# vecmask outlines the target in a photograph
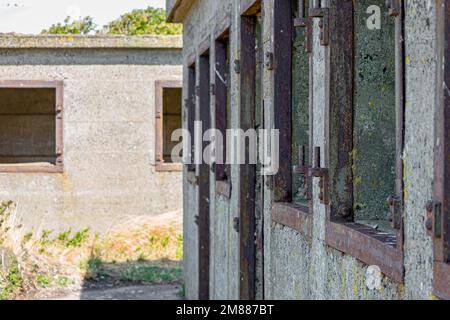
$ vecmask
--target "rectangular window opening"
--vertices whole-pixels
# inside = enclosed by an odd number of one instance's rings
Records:
[[[303,167],[303,169],[309,168],[311,164],[310,153],[310,144],[311,136],[309,111],[310,105],[309,92],[309,55],[306,48],[308,27],[303,26],[294,26],[293,33],[292,56],[292,114],[291,118],[292,124],[291,138],[292,150],[292,160],[293,166],[298,168]],[[308,181],[305,179],[308,173],[300,173],[293,170],[292,177],[292,202],[308,207]],[[298,5],[303,5],[303,12],[308,12],[309,5],[309,1],[299,1],[293,0],[293,12],[302,13]]]
[[[181,142],[177,141],[172,141],[172,134],[177,130],[182,128],[182,92],[181,81],[158,81],[156,84],[156,129],[156,166],[158,171],[180,171],[182,154],[173,155],[179,158],[173,158],[172,155],[174,148]]]
[[[230,49],[229,30],[226,30],[215,42],[215,55],[216,59],[215,66],[215,100],[216,128],[221,134],[223,138],[222,145],[222,154],[216,159],[215,172],[217,181],[230,182],[231,174],[231,169],[230,165],[226,163],[227,159],[227,130],[231,128],[231,98],[230,94],[231,90],[230,63]]]
[[[1,81],[0,89],[0,172],[61,172],[63,163],[62,144],[62,84],[51,82],[21,81]]]
[[[396,234],[388,218],[390,209],[387,199],[396,192],[396,102],[395,19],[389,16],[383,0],[357,0],[354,6],[354,43],[355,53],[354,90],[352,171],[353,177],[353,209],[355,222],[366,225],[384,232]],[[367,28],[367,8],[375,4],[382,8],[381,28],[372,30]]]
[[[195,172],[194,155],[194,125],[196,117],[196,111],[195,113],[196,103],[196,95],[195,91],[196,85],[196,67],[195,63],[188,66],[188,96],[186,101],[187,115],[187,127],[191,138],[190,153],[189,158],[190,162],[187,167],[189,172]]]

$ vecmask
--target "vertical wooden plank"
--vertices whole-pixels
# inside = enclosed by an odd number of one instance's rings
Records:
[[[195,92],[196,80],[196,68],[195,64],[188,67],[188,95],[186,103],[187,113],[188,117],[187,121],[188,123],[187,128],[189,133],[191,137],[190,156],[190,162],[191,162],[188,166],[188,171],[192,172],[195,171],[194,156],[194,125],[196,117],[195,112],[196,96]]]
[[[291,1],[282,0],[284,1],[274,1],[273,8],[273,21],[274,27],[273,44],[274,70],[273,74],[274,78],[274,111],[277,116],[274,119],[274,128],[280,131],[280,141],[291,141],[292,124],[291,120],[292,116],[291,100],[292,92],[292,80],[290,76],[292,69],[292,14]],[[292,202],[292,161],[291,157],[284,157],[280,164],[278,173],[274,177],[274,202]],[[292,147],[291,143],[280,143],[279,155],[292,155]]]
[[[56,82],[55,85],[56,107],[56,119],[55,123],[56,127],[56,133],[55,137],[56,139],[55,143],[56,147],[55,153],[56,155],[56,167],[60,168],[60,170],[63,170],[64,164],[64,86],[63,82]]]
[[[403,154],[405,143],[405,112],[406,92],[405,69],[406,58],[405,51],[405,8],[406,2],[402,0],[400,2],[400,14],[395,20],[395,39],[396,45],[395,49],[396,53],[395,61],[396,71],[396,151],[396,184],[395,182],[396,194],[401,204],[402,212],[404,205],[404,167]],[[403,220],[400,228],[397,232],[397,247],[399,250],[403,250],[404,232]]]
[[[249,154],[249,148],[245,147],[245,154],[246,164],[240,165],[239,208],[240,206],[240,246],[239,250],[240,262],[239,283],[240,299],[247,300],[253,300],[255,297],[255,209],[255,166],[248,164]],[[241,101],[240,115],[241,129],[245,131],[254,127],[255,99],[255,72],[256,68],[255,35],[255,16],[243,16],[241,19],[241,81],[240,85]]]
[[[156,134],[155,139],[156,161],[157,164],[160,164],[164,162],[163,153],[163,86],[161,82],[157,81],[155,85],[155,128]]]
[[[210,259],[210,166],[203,161],[199,166],[199,175],[198,179],[199,185],[199,218],[198,220],[199,234],[199,300],[209,300]],[[210,56],[208,52],[200,56],[200,61],[199,70],[200,74],[199,85],[199,94],[200,112],[199,119],[202,124],[202,136],[211,126],[210,116],[211,112],[210,97]],[[207,147],[208,143],[204,141],[202,144],[202,151]]]
[[[329,214],[332,221],[344,221],[339,217],[338,212],[341,207],[353,208],[353,187],[352,160],[351,156],[353,148],[353,79],[354,67],[353,4],[353,0],[337,0],[330,2],[330,32],[329,67],[328,77],[329,85],[329,96],[327,100],[329,104],[325,118],[325,134],[327,138],[325,142],[325,162],[329,166],[330,204],[330,210]]]
[[[450,92],[445,89],[449,87],[450,79],[450,69],[449,65],[450,53],[450,34],[448,31],[450,27],[450,5],[448,0],[437,0],[436,4],[437,24],[437,33],[438,81],[436,103],[437,107],[435,116],[436,122],[435,164],[434,167],[435,172],[434,187],[434,201],[442,204],[441,217],[441,221],[442,232],[440,237],[434,237],[434,277],[433,281],[434,289],[434,293],[439,297],[445,299],[450,299],[450,254],[449,250],[450,244],[450,137]]]

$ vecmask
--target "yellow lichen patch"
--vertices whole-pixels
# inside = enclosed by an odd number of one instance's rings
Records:
[[[411,65],[411,57],[408,55],[407,54],[405,61],[406,65],[409,65],[407,66]]]

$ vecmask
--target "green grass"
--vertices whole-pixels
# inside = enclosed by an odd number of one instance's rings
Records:
[[[85,229],[76,233],[73,238],[67,241],[67,246],[70,247],[79,247],[88,239],[89,235],[89,229]],[[67,237],[69,236],[68,234]]]
[[[41,287],[46,288],[50,287],[52,283],[52,279],[49,277],[45,275],[37,275],[36,278],[37,283],[41,286]]]
[[[182,275],[182,269],[177,267],[169,267],[147,266],[132,266],[123,272],[121,276],[121,280],[126,281],[136,282],[157,283],[173,283],[181,281]]]
[[[23,279],[18,266],[14,266],[16,267],[11,268],[3,279],[1,279],[0,284],[0,300],[7,300],[11,299],[11,295],[15,293],[22,288],[23,280]]]

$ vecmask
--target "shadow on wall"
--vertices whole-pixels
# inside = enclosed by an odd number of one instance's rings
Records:
[[[24,65],[119,65],[170,65],[177,66],[182,65],[182,61],[181,50],[147,49],[97,49],[22,49],[0,50],[0,65],[7,65],[11,66]]]

